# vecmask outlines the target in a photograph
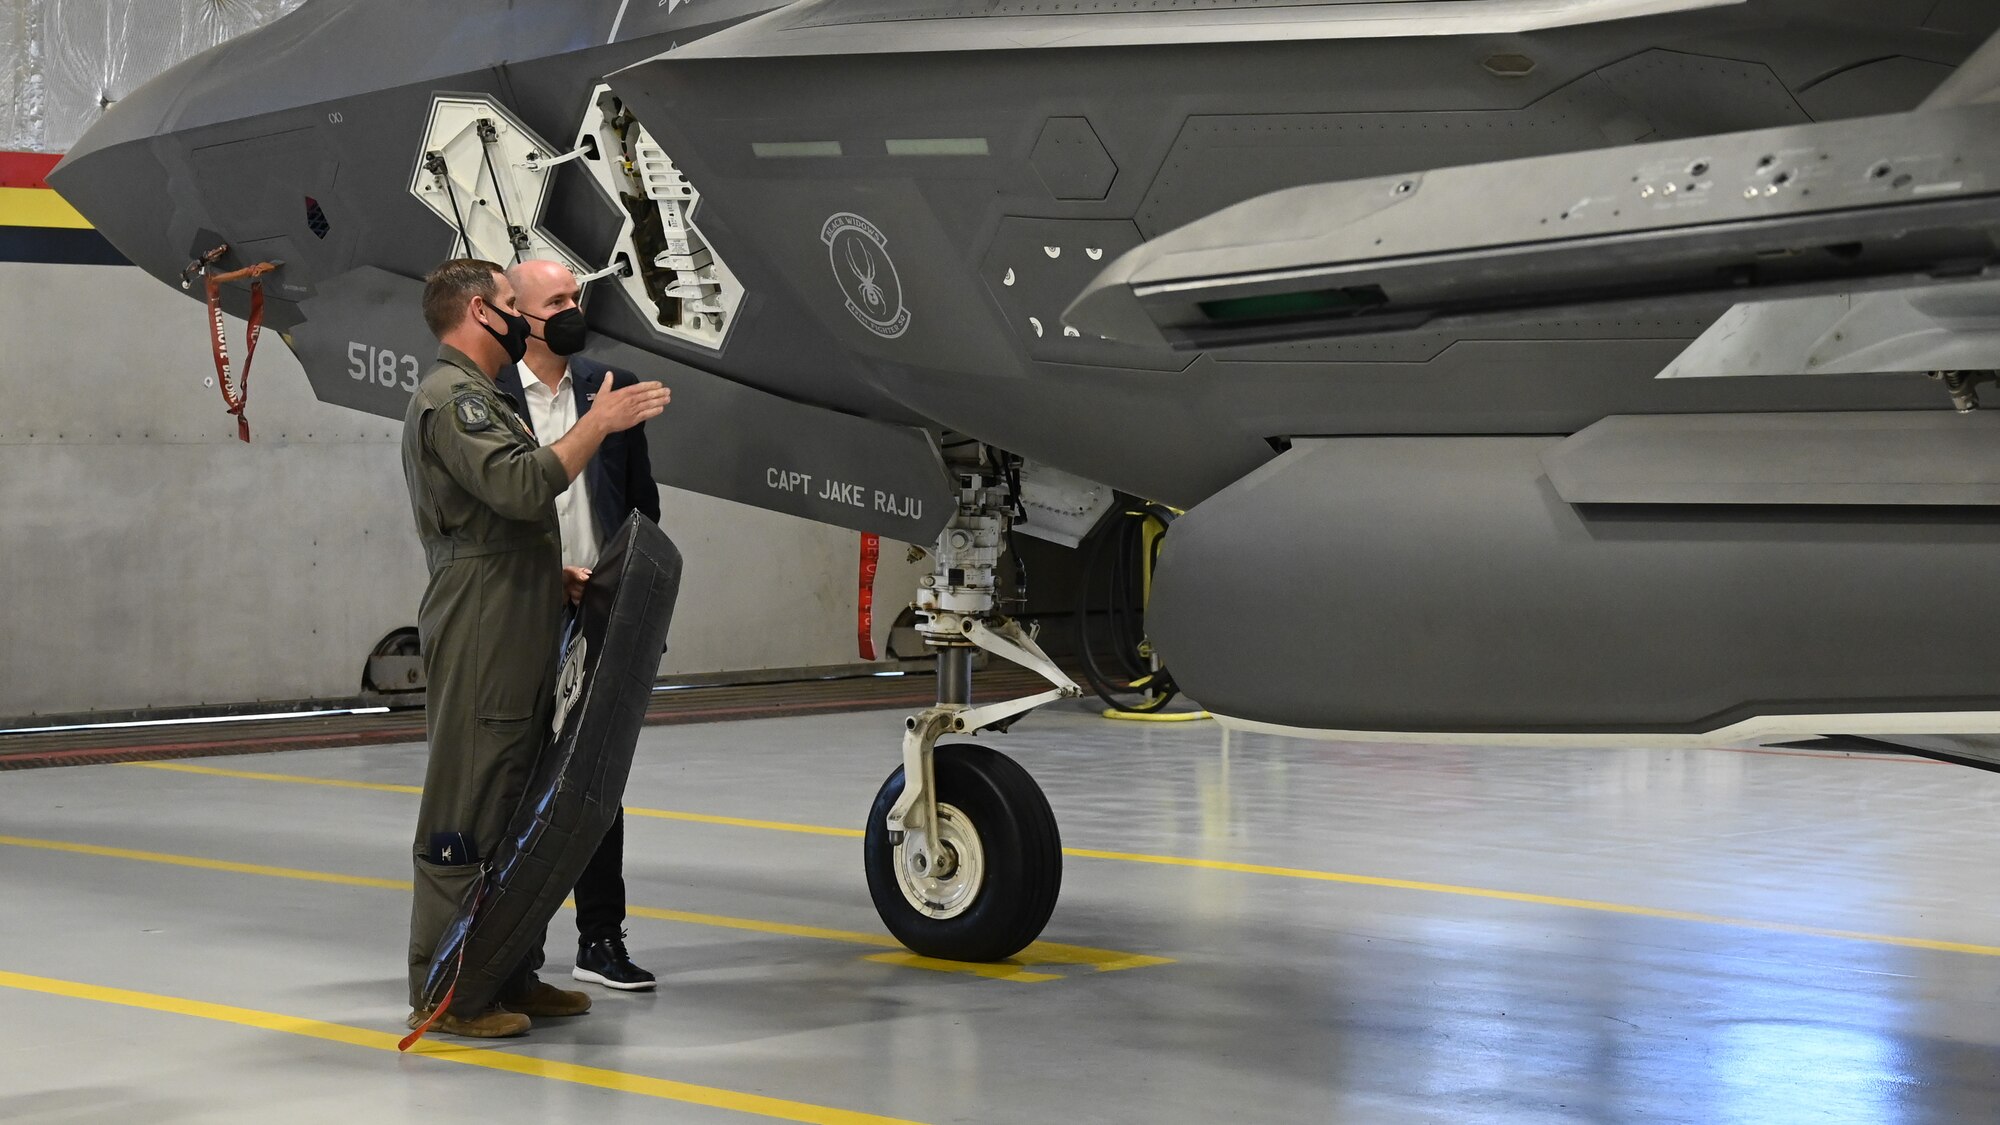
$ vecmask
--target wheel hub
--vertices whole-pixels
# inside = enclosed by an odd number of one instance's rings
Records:
[[[933,919],[946,920],[959,916],[972,906],[983,884],[984,866],[983,848],[976,830],[960,809],[941,802],[937,807],[939,822],[935,834],[935,853],[927,858],[909,847],[907,839],[894,847],[893,865],[900,890],[911,907]]]

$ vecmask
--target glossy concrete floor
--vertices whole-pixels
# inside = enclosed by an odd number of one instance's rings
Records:
[[[0,1121],[409,1121],[1236,1122],[1989,1122],[2000,1118],[2000,930],[1993,857],[2000,832],[2000,777],[1909,760],[1790,753],[1409,749],[1224,734],[1217,726],[1110,723],[1080,709],[1042,712],[1001,740],[1046,786],[1072,852],[1047,945],[986,976],[911,963],[882,937],[859,868],[858,820],[895,759],[898,712],[649,729],[627,798],[632,952],[662,978],[657,994],[599,997],[593,1013],[500,1045],[441,1040],[399,1057],[407,850],[423,748],[403,746],[7,773],[0,787]],[[574,925],[564,913],[551,929],[551,967],[566,971]]]

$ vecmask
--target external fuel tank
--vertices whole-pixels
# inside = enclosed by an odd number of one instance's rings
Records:
[[[1576,436],[1395,436],[1299,440],[1278,460],[1191,510],[1169,532],[1149,610],[1149,630],[1180,685],[1210,710],[1276,725],[1335,731],[1702,734],[1762,716],[2000,710],[2000,608],[1988,582],[2000,550],[2000,497],[1991,460],[1963,456],[2000,436],[2000,419],[1939,412],[1616,419]]]

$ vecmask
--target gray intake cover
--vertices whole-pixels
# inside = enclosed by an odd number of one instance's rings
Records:
[[[475,895],[448,925],[434,955],[425,986],[425,1005],[434,1007],[454,987],[450,1010],[475,1013],[487,1007],[505,980],[538,942],[616,817],[676,603],[682,566],[679,550],[651,520],[635,513],[604,548],[585,590],[577,633],[558,685],[559,733],[542,751],[526,791]]]

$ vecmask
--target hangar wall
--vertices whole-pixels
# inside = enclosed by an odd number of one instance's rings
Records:
[[[396,424],[318,402],[282,341],[267,334],[256,364],[252,402],[254,445],[241,445],[216,393],[201,307],[130,267],[0,261],[0,597],[0,719],[354,696],[374,645],[393,629],[413,625],[425,575],[403,489]],[[663,674],[677,676],[855,664],[857,536],[847,531],[672,489],[663,494],[664,524],[686,554],[683,593]],[[0,0],[0,150],[61,153],[113,102],[177,62],[294,9],[302,0]],[[901,545],[885,544],[878,586],[878,651],[919,574]],[[231,321],[232,352],[240,357],[244,325]]]
[[[398,424],[316,401],[299,366],[274,334],[265,334],[251,381],[252,444],[242,445],[216,391],[201,306],[129,267],[0,263],[0,314],[7,322],[0,377],[0,636],[0,718],[354,696],[369,652],[391,629],[414,624],[425,575],[401,475]],[[682,597],[663,673],[675,675],[856,663],[856,533],[668,488],[663,495],[664,524],[687,556]],[[901,545],[884,543],[876,628],[881,638],[917,580]],[[241,357],[244,325],[230,321],[232,356]]]

